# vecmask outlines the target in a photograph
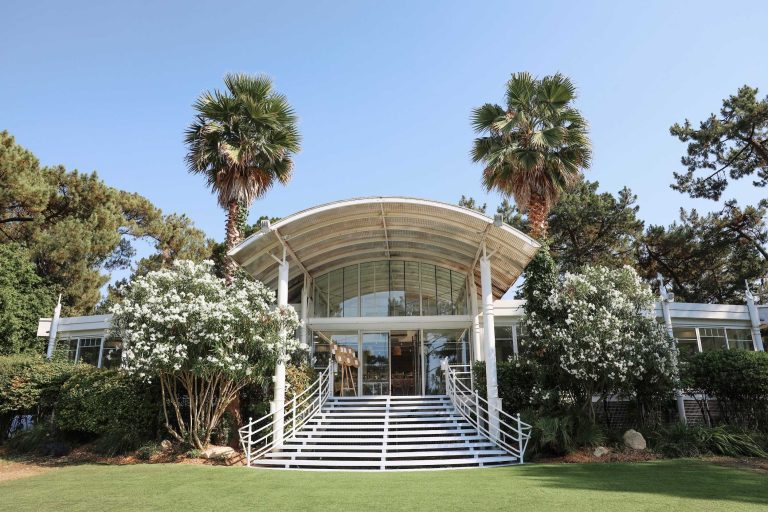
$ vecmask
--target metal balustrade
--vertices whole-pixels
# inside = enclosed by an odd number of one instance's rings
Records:
[[[249,423],[239,429],[240,441],[245,454],[247,466],[251,466],[252,462],[258,459],[275,448],[279,448],[274,437],[274,427],[277,421],[276,414],[283,412],[284,429],[283,440],[291,439],[313,416],[319,412],[332,392],[333,380],[332,361],[328,366],[312,384],[305,390],[286,403],[282,409],[274,411],[256,420],[249,419]]]
[[[523,463],[526,448],[531,436],[532,427],[520,419],[519,413],[513,416],[498,408],[490,406],[487,400],[482,397],[471,387],[472,377],[471,368],[467,365],[448,365],[447,360],[442,364],[446,382],[446,393],[455,407],[466,420],[479,432],[486,437],[500,448],[518,459],[519,463]]]

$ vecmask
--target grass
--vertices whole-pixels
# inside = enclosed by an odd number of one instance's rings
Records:
[[[768,510],[768,474],[716,465],[694,460],[668,460],[643,463],[531,465],[492,469],[422,472],[397,472],[382,474],[264,470],[193,465],[148,464],[119,466],[93,465],[68,466],[39,475],[0,483],[0,510],[90,511],[189,510],[340,511],[344,510],[387,511],[408,511],[561,510],[662,511]]]

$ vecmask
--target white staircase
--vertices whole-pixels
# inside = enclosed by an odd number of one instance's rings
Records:
[[[251,466],[300,469],[362,469],[375,470],[493,466],[514,464],[520,462],[516,456],[502,449],[479,432],[456,408],[448,396],[382,396],[378,397],[328,397],[320,408],[278,446],[249,461]]]

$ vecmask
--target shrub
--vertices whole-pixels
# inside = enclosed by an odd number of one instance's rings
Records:
[[[685,387],[705,393],[716,398],[719,403],[722,421],[739,427],[768,431],[768,353],[739,350],[724,350],[707,352],[694,354],[685,360],[681,369]]]
[[[497,361],[497,373],[498,391],[505,411],[513,414],[527,409],[538,408],[545,402],[548,396],[541,388],[541,378],[542,370],[537,363],[529,359],[518,358],[512,361]],[[476,389],[481,396],[486,396],[486,383],[485,362],[476,362],[473,366],[474,381]]]
[[[56,410],[56,421],[60,430],[98,435],[108,434],[115,440],[130,433],[143,440],[153,436],[156,432],[160,398],[155,388],[118,370],[105,370],[86,365],[79,365],[62,387]]]
[[[138,449],[146,440],[146,436],[142,435],[138,432],[129,428],[121,428],[106,432],[96,439],[96,441],[90,446],[93,452],[107,456],[111,456],[122,455]]]
[[[69,454],[72,448],[72,444],[67,440],[62,437],[60,433],[54,432],[48,424],[38,424],[28,431],[17,433],[10,438],[7,443],[7,447],[11,453],[36,454],[48,456],[60,457]]]
[[[193,459],[201,458],[203,455],[203,451],[198,449],[191,449],[186,452],[187,459],[188,458]]]
[[[677,424],[667,428],[658,430],[649,435],[649,440],[652,448],[669,457],[693,457],[705,455],[744,456],[768,458],[768,454],[752,436],[746,433],[733,431],[720,427],[691,426],[682,424]]]
[[[0,356],[0,433],[0,442],[4,439],[14,416],[22,414],[31,414],[35,422],[45,421],[51,414],[58,399],[62,384],[69,378],[76,367],[71,363],[64,361],[47,361],[41,356],[31,355]]]
[[[153,456],[161,451],[160,444],[152,442],[153,443],[148,443],[140,447],[136,452],[136,456],[138,459],[147,461],[151,459]]]

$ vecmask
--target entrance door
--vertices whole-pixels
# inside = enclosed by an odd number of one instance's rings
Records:
[[[399,396],[416,395],[421,393],[419,355],[419,331],[414,329],[409,331],[391,331],[390,336],[391,385],[391,394]]]
[[[361,362],[362,372],[362,395],[389,395],[390,391],[389,332],[366,332],[362,334],[362,358]]]

